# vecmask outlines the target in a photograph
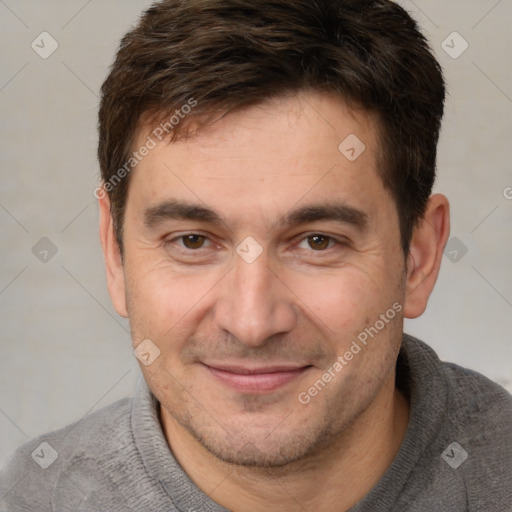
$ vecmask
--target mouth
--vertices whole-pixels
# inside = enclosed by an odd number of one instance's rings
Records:
[[[313,365],[299,366],[275,365],[271,366],[263,366],[255,368],[250,368],[242,366],[209,365],[203,364],[215,378],[223,384],[239,392],[250,393],[268,393],[277,390],[301,376],[310,369]]]

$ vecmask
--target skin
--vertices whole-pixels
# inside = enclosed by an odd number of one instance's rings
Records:
[[[108,197],[100,199],[100,233],[106,261],[109,292],[118,313],[130,319],[134,348],[148,338],[161,352],[149,366],[140,364],[148,386],[159,400],[162,428],[175,457],[196,485],[227,509],[239,512],[314,510],[347,510],[373,487],[395,458],[406,431],[410,404],[395,387],[394,367],[401,340],[404,317],[415,318],[423,312],[438,275],[443,249],[449,234],[449,206],[444,195],[431,196],[423,219],[416,227],[407,259],[401,251],[399,224],[395,205],[378,174],[378,122],[369,112],[350,109],[338,99],[321,93],[304,93],[291,97],[283,97],[227,116],[185,139],[156,145],[133,172],[126,209],[122,259],[115,240]],[[304,368],[291,380],[273,390],[236,389],[209,370],[225,364],[255,371],[275,364]],[[305,405],[298,400],[350,347],[353,340],[397,303],[403,308]],[[366,226],[329,219],[308,221],[290,225],[283,221],[293,209],[341,202],[361,212]],[[219,213],[220,223],[153,215],[151,228],[144,219],[147,211],[169,200],[195,204]],[[367,147],[352,163],[337,148],[349,134],[355,134]],[[246,237],[253,237],[263,252],[250,264],[235,251]],[[152,128],[148,125],[138,132],[141,145]],[[200,237],[179,238],[192,233]]]

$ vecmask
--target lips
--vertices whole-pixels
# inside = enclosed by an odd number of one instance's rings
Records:
[[[312,366],[295,366],[291,367],[286,365],[269,366],[254,368],[249,368],[241,366],[209,365],[205,365],[211,374],[219,381],[223,384],[239,392],[252,393],[268,393],[276,390],[282,387],[296,379],[305,373]]]

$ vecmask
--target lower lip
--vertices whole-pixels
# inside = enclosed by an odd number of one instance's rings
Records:
[[[212,375],[228,386],[240,392],[253,393],[266,393],[274,391],[297,378],[307,371],[309,367],[305,367],[294,370],[252,374],[239,374],[223,370],[207,367]]]

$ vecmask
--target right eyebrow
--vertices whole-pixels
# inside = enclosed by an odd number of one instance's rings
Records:
[[[168,220],[192,220],[206,222],[218,225],[223,223],[221,216],[216,212],[199,204],[190,203],[182,201],[172,200],[168,200],[148,208],[144,212],[144,225],[149,228],[154,228],[159,225]]]

